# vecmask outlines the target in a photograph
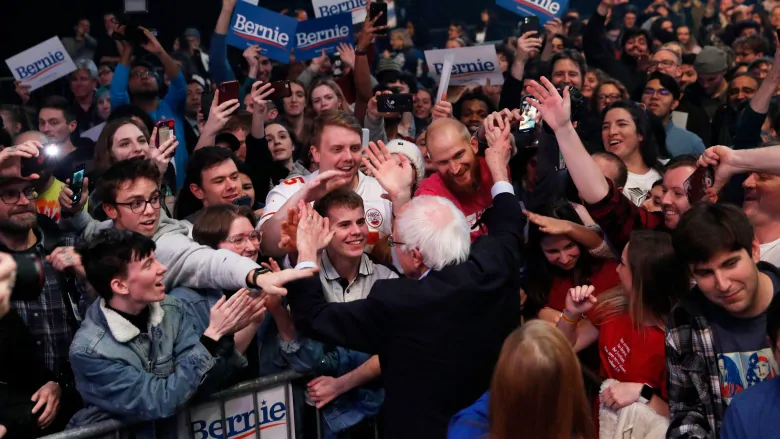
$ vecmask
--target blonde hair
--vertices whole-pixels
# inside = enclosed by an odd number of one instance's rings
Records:
[[[404,48],[409,48],[414,46],[414,44],[409,33],[407,29],[401,28],[395,28],[390,33],[390,38],[392,39],[394,35],[400,35],[404,42]]]
[[[490,393],[489,409],[490,439],[512,439],[520,437],[539,439],[569,439],[576,437],[583,439],[594,439],[594,429],[579,362],[569,342],[561,332],[547,323],[535,319],[510,334],[505,341],[493,377]]]
[[[348,102],[343,92],[338,84],[332,80],[324,78],[320,78],[311,84],[308,90],[307,97],[307,104],[314,115],[315,114],[314,109],[312,96],[315,89],[321,86],[328,86],[335,94],[340,103],[339,110],[351,113]]]

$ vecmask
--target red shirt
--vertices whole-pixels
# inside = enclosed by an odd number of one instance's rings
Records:
[[[648,384],[667,399],[665,343],[665,332],[657,327],[648,327],[636,328],[627,312],[609,319],[599,327],[599,347],[601,363],[601,377],[615,379],[621,382],[639,383]]]
[[[471,237],[472,243],[479,236],[487,233],[487,228],[484,224],[477,225],[477,224],[485,210],[492,206],[492,200],[491,189],[494,183],[490,171],[484,158],[480,157],[477,158],[481,173],[481,177],[480,186],[476,193],[468,195],[457,195],[451,192],[444,182],[441,176],[437,172],[422,181],[414,196],[426,195],[439,196],[447,199],[454,203],[459,210],[464,214],[471,227]]]
[[[593,295],[597,296],[605,292],[620,284],[620,281],[616,271],[617,266],[617,262],[610,260],[605,260],[600,269],[591,275],[589,284],[594,286],[595,290]],[[566,296],[571,288],[575,287],[569,278],[555,277],[553,281],[548,300],[547,306],[558,311],[564,311]],[[593,312],[591,311],[588,316]]]

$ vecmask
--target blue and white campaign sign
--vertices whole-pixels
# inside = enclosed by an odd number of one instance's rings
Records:
[[[316,17],[319,18],[350,12],[352,15],[352,23],[355,24],[362,23],[365,21],[367,14],[366,8],[367,0],[312,0],[312,4]]]
[[[289,62],[290,53],[295,44],[295,35],[297,24],[297,20],[242,1],[237,3],[226,40],[228,44],[243,50],[252,45],[259,45],[261,49],[260,55],[285,63]]]
[[[339,44],[344,43],[352,45],[354,40],[352,19],[350,14],[345,13],[327,17],[303,21],[298,23],[296,34],[295,58],[297,62],[312,59],[321,55],[323,48],[326,54],[336,53]]]
[[[451,55],[452,63],[449,85],[485,85],[489,78],[492,85],[498,85],[503,84],[504,78],[499,66],[498,60],[494,45],[484,45],[452,49],[430,50],[424,52],[430,73],[434,75],[437,82],[440,80],[446,59]]]
[[[66,51],[59,38],[56,36],[5,60],[15,79],[30,86],[31,90],[35,90],[64,76],[76,70],[76,66]]]
[[[564,13],[568,6],[569,0],[497,0],[496,4],[517,14],[523,16],[538,16],[541,25],[557,17],[558,19]]]

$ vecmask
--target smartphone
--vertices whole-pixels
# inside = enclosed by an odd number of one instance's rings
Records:
[[[379,112],[391,113],[408,112],[413,111],[413,94],[384,94],[377,97],[377,108]]]
[[[214,94],[210,87],[208,90],[203,93],[201,101],[201,111],[203,115],[204,120],[208,120],[210,113],[211,106],[214,98]]]
[[[290,82],[289,80],[284,80],[280,81],[275,81],[271,83],[274,93],[267,98],[271,100],[276,100],[292,96],[292,92]]]
[[[706,197],[706,191],[712,187],[714,183],[714,173],[711,167],[698,167],[690,177],[685,181],[684,185],[690,204],[692,204],[702,200]]]
[[[371,2],[369,9],[369,19],[372,20],[378,16],[380,16],[374,24],[374,27],[387,26],[388,24],[388,18],[387,16],[388,12],[387,3]],[[386,29],[375,32],[377,36],[378,35],[383,36],[387,34],[387,30]]]
[[[526,16],[521,19],[518,25],[519,29],[519,37],[528,32],[536,32],[536,34],[532,36],[537,39],[539,36],[540,22],[538,16]]]
[[[218,105],[233,99],[239,100],[239,82],[234,80],[235,81],[230,81],[224,82],[219,85],[219,98]]]
[[[171,137],[175,135],[175,121],[172,119],[166,119],[160,121],[156,123],[157,133],[157,146],[158,148],[164,143],[168,141]]]
[[[251,208],[251,199],[250,197],[245,195],[245,196],[240,197],[233,200],[232,204],[238,206],[243,206]]]
[[[526,100],[528,98],[532,99],[536,101],[531,95],[527,95],[522,98],[522,113],[523,119],[518,126],[518,131],[521,133],[532,131],[536,126],[536,120],[538,113],[537,108],[528,103]]]
[[[83,163],[76,166],[72,173],[68,187],[74,193],[71,197],[71,202],[78,203],[81,197],[83,186],[83,182],[85,171],[85,164]]]

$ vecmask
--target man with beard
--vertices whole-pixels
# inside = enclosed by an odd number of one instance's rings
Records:
[[[80,261],[73,249],[74,237],[61,234],[54,222],[44,215],[36,214],[34,201],[35,191],[33,182],[18,178],[19,162],[16,158],[15,169],[4,169],[4,175],[15,175],[0,178],[0,251],[17,255],[25,255],[41,259],[42,287],[32,286],[14,289],[11,299],[11,307],[22,319],[37,344],[35,352],[37,361],[44,364],[54,379],[45,384],[32,400],[44,404],[45,410],[39,411],[39,427],[46,428],[52,425],[63,427],[69,418],[81,405],[75,391],[72,371],[68,359],[68,350],[81,318],[76,305],[80,300],[74,281],[74,275],[84,276]]]
[[[719,108],[716,112],[713,118],[712,129],[712,143],[716,145],[732,145],[734,141],[734,137],[736,133],[736,127],[740,113],[743,109],[746,102],[753,98],[758,90],[760,82],[752,73],[743,73],[737,75],[728,83],[727,94],[728,98],[727,103]]]
[[[456,120],[447,118],[434,121],[426,131],[426,144],[430,160],[436,169],[436,173],[422,181],[414,196],[429,195],[444,197],[452,202],[465,216],[471,228],[471,236],[472,242],[479,236],[488,232],[485,226],[480,220],[485,210],[492,206],[491,188],[493,181],[484,157],[477,157],[478,142],[465,125]]]
[[[179,112],[185,107],[187,96],[187,86],[186,81],[177,63],[165,50],[154,35],[144,28],[144,33],[149,40],[140,46],[157,57],[165,69],[165,73],[170,80],[167,95],[161,100],[159,94],[159,79],[152,65],[147,62],[137,59],[131,63],[133,52],[133,45],[124,41],[117,43],[121,54],[121,60],[114,73],[111,88],[111,99],[112,109],[125,104],[132,103],[138,106],[148,113],[154,121],[174,119],[176,133],[183,133],[185,128],[183,115]],[[180,188],[184,182],[186,165],[188,160],[188,154],[185,136],[177,136],[180,144],[176,149],[173,161],[176,172],[176,188]]]
[[[722,50],[713,46],[705,46],[701,52],[696,56],[694,67],[697,73],[697,82],[689,86],[686,91],[686,95],[690,98],[691,102],[703,108],[712,120],[718,108],[727,103],[728,92],[727,94],[728,84],[725,78],[728,67],[728,55]],[[715,143],[715,138],[711,140]]]

